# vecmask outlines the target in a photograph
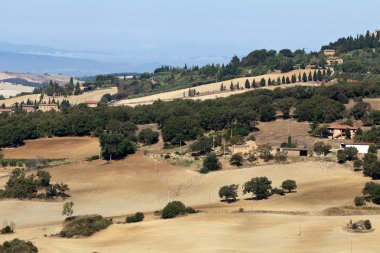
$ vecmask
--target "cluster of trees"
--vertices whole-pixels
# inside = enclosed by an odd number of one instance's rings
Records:
[[[20,169],[16,169],[12,171],[12,172],[10,177],[5,186],[5,190],[0,190],[0,197],[7,198],[30,199],[34,198],[51,199],[59,197],[65,198],[70,196],[66,193],[69,191],[69,187],[65,184],[50,184],[51,176],[49,172],[43,171],[38,171],[36,175],[35,174],[31,174],[27,176],[24,170]]]
[[[14,239],[11,241],[6,241],[1,245],[0,246],[0,253],[37,253],[38,251],[38,249],[32,242],[20,240],[18,239]]]
[[[284,195],[286,190],[289,194],[297,188],[296,181],[288,179],[282,182],[281,187],[283,189],[272,188],[272,182],[266,177],[255,177],[250,180],[243,185],[243,193],[245,194],[249,193],[253,194],[256,199],[259,200],[265,199],[269,197],[273,194],[277,194]],[[233,184],[231,185],[227,185],[220,188],[219,193],[220,198],[227,202],[235,202],[237,198],[238,194],[237,193],[238,185]]]
[[[370,104],[366,102],[360,101],[359,101],[351,108],[350,113],[356,120],[361,120],[364,126],[367,126],[380,125],[380,110],[374,110],[372,109]]]
[[[151,145],[157,143],[159,140],[159,132],[155,131],[154,132],[151,128],[147,128],[142,130],[141,131],[138,136],[138,138],[139,142],[144,144],[145,145]]]
[[[375,34],[371,34],[368,30],[365,35],[357,35],[356,38],[355,38],[351,36],[339,38],[336,42],[332,42],[328,45],[322,47],[322,50],[327,49],[332,49],[336,50],[337,54],[344,53],[355,50],[367,48],[376,48],[380,47],[380,33]]]
[[[45,87],[41,88],[36,88],[34,92],[34,93],[38,93],[45,94],[49,96],[64,96],[75,95],[79,95],[82,93],[79,82],[78,81],[75,85],[73,77],[71,77],[69,83],[68,83],[64,85],[60,85],[56,82],[50,81]]]

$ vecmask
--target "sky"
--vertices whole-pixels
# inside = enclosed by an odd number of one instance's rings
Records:
[[[169,0],[39,0],[0,0],[0,42],[35,45],[75,51],[87,51],[99,60],[111,62],[158,63],[174,65],[186,62],[215,62],[228,60],[234,55],[243,56],[256,49],[304,48],[308,50],[319,50],[321,46],[342,36],[355,35],[370,30],[380,29],[380,0],[321,0],[317,1],[295,0],[260,0],[195,0],[189,1]]]

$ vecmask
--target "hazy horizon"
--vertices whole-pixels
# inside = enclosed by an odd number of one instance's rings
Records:
[[[243,56],[256,49],[266,48],[279,50],[283,48],[296,49],[319,50],[321,46],[340,37],[362,33],[380,28],[380,18],[377,14],[380,2],[369,0],[359,6],[352,5],[355,1],[331,1],[323,0],[312,6],[300,0],[286,2],[278,0],[256,1],[240,0],[222,3],[215,0],[202,1],[198,0],[184,2],[165,0],[158,2],[145,0],[135,1],[112,0],[105,2],[84,0],[80,1],[69,0],[62,2],[42,0],[4,0],[1,5],[3,10],[0,20],[1,42],[52,48],[62,50],[49,52],[32,52],[38,54],[96,60],[105,63],[158,64],[167,64],[172,65],[218,63],[226,62],[234,55]],[[354,21],[360,18],[360,22]]]

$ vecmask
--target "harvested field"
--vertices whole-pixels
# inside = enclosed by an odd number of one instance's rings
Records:
[[[100,149],[99,142],[97,138],[87,137],[57,137],[55,138],[47,138],[35,140],[29,140],[25,141],[25,145],[21,146],[17,148],[4,148],[3,153],[5,158],[34,158],[39,157],[55,159],[63,158],[67,158],[71,160],[77,160],[84,159],[90,156],[99,154]]]

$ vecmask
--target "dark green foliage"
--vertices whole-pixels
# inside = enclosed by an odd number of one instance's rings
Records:
[[[102,157],[107,160],[111,160],[113,159],[115,160],[122,159],[128,155],[128,154],[132,154],[135,153],[137,147],[136,146],[134,142],[127,138],[122,134],[117,132],[113,133],[102,133],[99,137],[100,144],[102,152]]]
[[[187,213],[193,213],[194,209],[190,208],[186,208],[186,207],[182,202],[178,201],[173,201],[169,203],[168,203],[162,211],[162,215],[160,216],[164,219],[167,219],[174,218],[179,215],[183,215]]]
[[[267,179],[269,178],[263,177],[255,177],[257,178],[253,178],[249,181],[244,184],[243,191],[244,194],[249,193],[251,193],[256,196],[256,199],[259,200],[268,198],[271,194],[271,190],[272,188],[271,183],[273,183]]]
[[[358,102],[352,107],[351,112],[355,119],[359,120],[363,119],[364,116],[370,112],[371,108],[370,104],[365,102]]]
[[[262,106],[261,105],[260,112],[260,119],[261,121],[266,122],[271,121],[275,119],[276,113],[274,106],[270,104],[266,104]]]
[[[355,171],[360,170],[362,166],[363,165],[362,160],[358,159],[356,161],[355,159],[353,166]]]
[[[220,188],[219,193],[219,197],[224,200],[230,202],[235,202],[237,197],[237,191],[238,185],[233,184],[231,185],[227,185]]]
[[[267,162],[273,159],[273,155],[271,154],[272,148],[269,144],[263,144],[258,146],[257,151],[260,158]]]
[[[6,226],[0,230],[0,234],[10,234],[14,233],[14,231],[11,226],[8,225]]]
[[[318,155],[322,155],[326,156],[330,151],[331,147],[331,145],[323,143],[324,142],[318,142],[314,144],[314,149],[313,147],[314,152]]]
[[[355,206],[364,206],[366,202],[365,203],[365,198],[362,196],[357,196],[356,198],[355,196],[354,202]]]
[[[196,141],[190,146],[190,150],[198,155],[203,155],[207,153],[211,152],[213,145],[213,139],[208,137],[203,136]]]
[[[149,145],[157,143],[159,139],[159,134],[157,131],[153,131],[151,128],[147,128],[145,129],[144,129],[139,133],[138,138],[140,142],[146,145]]]
[[[235,153],[237,154],[233,154],[230,160],[230,164],[233,165],[238,166],[242,166],[243,164],[243,156],[239,153]]]
[[[281,187],[283,189],[289,192],[290,193],[297,188],[297,186],[296,181],[292,180],[286,180],[282,182]]]
[[[137,212],[137,213],[131,216],[127,216],[126,219],[126,223],[135,223],[143,221],[143,220],[145,216],[143,215],[145,214],[141,212]]]
[[[368,176],[372,178],[373,179],[380,179],[380,161],[378,161],[377,156],[376,154],[370,153],[366,153],[363,160],[363,172],[365,176]]]
[[[162,128],[162,132],[163,138],[165,142],[170,142],[173,144],[180,144],[180,142],[185,143],[185,141],[195,139],[199,135],[203,134],[203,131],[198,121],[192,117],[188,116],[173,116],[166,120]]]
[[[272,196],[274,194],[283,196],[284,194],[285,196],[285,191],[283,189],[277,188],[273,188],[271,191]]]
[[[38,252],[38,249],[32,243],[28,241],[28,242],[17,239],[13,239],[15,240],[5,242],[1,245],[0,246],[0,253],[34,253]]]
[[[345,163],[347,159],[347,152],[346,154],[345,150],[338,150],[337,155],[338,164],[339,163]]]
[[[372,182],[367,182],[369,183],[366,183],[364,188],[363,189],[363,193],[366,198],[376,204],[380,204],[380,184]]]
[[[372,229],[372,225],[370,221],[369,220],[365,220],[364,223],[364,225],[365,229],[370,230]]]
[[[69,238],[76,236],[84,237],[88,237],[99,231],[104,230],[112,224],[112,221],[103,217],[99,215],[91,215],[87,216],[81,216],[75,217],[68,219],[64,222],[62,231],[58,234],[62,237]]]
[[[210,171],[214,171],[219,170],[221,169],[221,165],[218,158],[215,153],[211,152],[212,153],[208,153],[203,162],[203,164],[202,173],[206,173]]]

